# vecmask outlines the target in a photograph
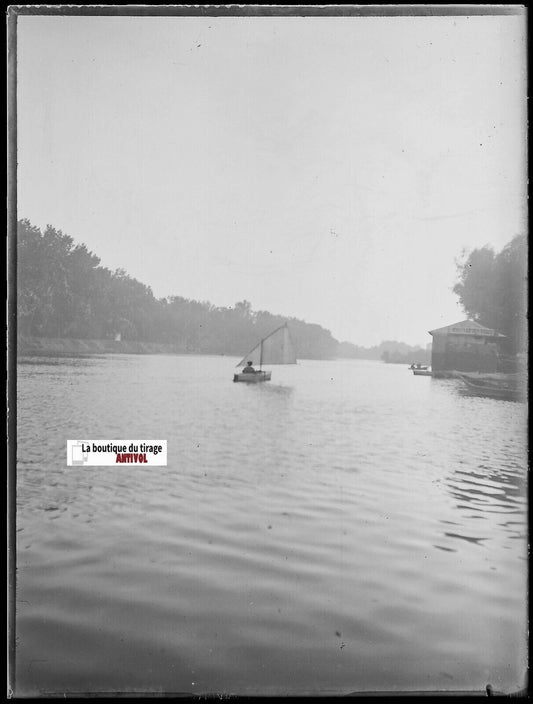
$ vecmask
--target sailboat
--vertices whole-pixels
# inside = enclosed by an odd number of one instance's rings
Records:
[[[242,367],[246,365],[250,362],[254,365],[259,365],[259,371],[235,373],[232,381],[239,382],[256,383],[271,380],[271,371],[266,371],[262,370],[263,364],[271,365],[276,364],[296,364],[296,358],[293,345],[286,322],[260,341],[235,367]]]

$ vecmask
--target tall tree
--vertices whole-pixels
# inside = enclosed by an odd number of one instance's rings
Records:
[[[527,243],[525,235],[517,235],[497,254],[488,246],[468,252],[463,252],[462,258],[457,262],[458,270],[458,280],[453,288],[466,314],[471,318],[483,325],[497,330],[506,336],[505,346],[509,352],[514,353],[525,350],[527,333]]]

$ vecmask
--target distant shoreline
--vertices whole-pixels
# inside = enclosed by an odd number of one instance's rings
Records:
[[[188,349],[183,345],[168,343],[161,343],[127,340],[116,341],[111,340],[64,338],[19,337],[17,341],[17,357],[32,356],[53,356],[58,357],[76,355],[109,354],[167,354],[221,356],[230,357],[243,357],[236,352],[235,354],[220,352],[206,352]],[[309,359],[322,359],[329,362],[332,358],[314,358]]]
[[[20,336],[17,341],[17,357],[32,356],[52,356],[56,357],[78,355],[111,354],[164,354],[199,355],[237,357],[242,355],[237,354],[209,352],[187,349],[185,345],[128,340],[114,340],[62,338],[26,337]],[[328,361],[358,359],[385,363],[383,360],[372,357],[352,357],[341,355],[333,357],[299,357],[305,359]],[[408,360],[390,360],[388,364],[409,364]]]
[[[52,338],[22,337],[17,340],[17,356],[31,355],[35,354],[44,356],[49,355],[57,356],[75,354],[106,354],[110,353],[127,354],[196,354],[195,351],[188,350],[177,344],[148,342],[128,340],[115,341],[111,340],[64,338]]]

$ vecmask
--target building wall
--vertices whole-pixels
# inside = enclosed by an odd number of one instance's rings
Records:
[[[468,372],[496,372],[498,365],[498,349],[496,344],[480,337],[476,338],[471,335],[434,335],[432,354],[432,371],[449,371],[454,370]]]

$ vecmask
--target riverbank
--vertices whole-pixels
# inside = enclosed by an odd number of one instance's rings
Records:
[[[190,352],[178,344],[155,343],[127,340],[116,341],[112,340],[58,338],[57,338],[20,337],[17,342],[17,356],[35,355],[66,356],[74,354],[107,354],[111,353],[128,354],[181,354]]]
[[[47,356],[62,357],[97,354],[179,354],[229,356],[241,356],[238,351],[233,354],[213,351],[204,351],[188,348],[186,344],[172,343],[161,343],[125,340],[118,341],[112,340],[61,338],[18,337],[17,343],[17,357],[32,356]],[[307,358],[314,359],[311,357],[301,357],[301,359]]]

